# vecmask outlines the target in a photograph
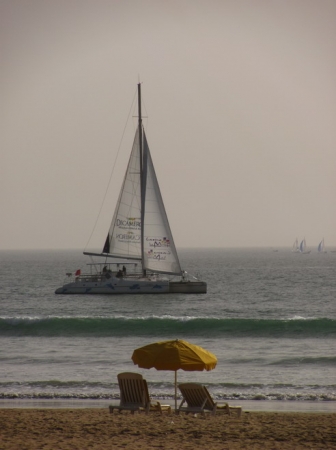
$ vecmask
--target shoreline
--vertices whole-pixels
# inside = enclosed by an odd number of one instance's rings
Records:
[[[301,450],[309,448],[320,449],[336,449],[336,436],[335,429],[336,413],[280,412],[269,412],[243,411],[241,418],[220,412],[215,415],[172,414],[152,412],[147,415],[143,413],[137,413],[133,415],[128,412],[110,414],[106,408],[68,409],[0,409],[0,450],[26,449],[63,450],[71,449],[78,450],[98,450],[126,448],[130,450],[162,448],[168,450],[193,449],[226,449],[235,450],[249,448],[267,450],[275,449],[288,450],[292,449]]]
[[[324,413],[336,413],[336,402],[332,401],[295,401],[249,400],[235,401],[229,400],[228,403],[233,406],[242,406],[243,411],[260,412],[287,412]],[[40,399],[0,399],[0,409],[92,409],[107,408],[111,404],[119,404],[119,399],[100,400],[94,399]],[[170,399],[157,399],[162,403],[168,404],[174,407],[174,400]],[[178,406],[180,401],[179,399]]]

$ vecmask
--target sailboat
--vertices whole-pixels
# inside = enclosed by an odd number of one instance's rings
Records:
[[[309,254],[310,252],[311,251],[307,250],[307,247],[305,237],[301,242],[300,244],[299,251],[302,254]]]
[[[326,249],[325,251],[324,237],[319,244],[318,247],[318,249],[317,249],[319,253],[327,253]]]
[[[301,252],[300,251],[299,245],[298,243],[298,239],[297,237],[293,244],[292,248],[292,252],[297,253]]]
[[[58,294],[140,294],[175,293],[206,293],[207,289],[206,283],[188,275],[181,267],[155,172],[151,155],[142,122],[141,107],[141,84],[138,83],[138,124],[129,161],[111,224],[101,253],[83,252],[90,257],[92,262],[89,266],[92,271],[88,274],[82,274],[79,269],[75,274],[75,280],[72,273],[66,274],[72,279],[54,292]],[[92,256],[102,257],[103,262],[95,263]]]

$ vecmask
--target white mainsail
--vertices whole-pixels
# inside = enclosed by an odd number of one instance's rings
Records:
[[[139,128],[135,136],[131,154],[115,211],[108,234],[104,247],[103,252],[121,258],[141,260],[141,189],[139,135]]]
[[[181,274],[181,268],[160,191],[146,137],[143,131],[143,155],[141,163],[139,127],[136,133],[130,158],[116,208],[105,244],[103,252],[109,254],[114,257],[141,260],[143,264],[143,270],[148,270],[159,273],[176,274]],[[142,231],[142,221],[143,223],[143,234]]]

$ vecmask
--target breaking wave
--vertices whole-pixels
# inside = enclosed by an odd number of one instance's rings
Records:
[[[167,337],[174,336],[221,337],[225,336],[236,337],[264,337],[271,336],[277,338],[307,338],[312,337],[331,338],[336,337],[336,320],[324,318],[312,319],[295,318],[287,320],[219,318],[209,317],[210,318],[176,317],[165,316],[161,317],[139,317],[129,318],[121,316],[115,317],[53,317],[0,317],[0,336],[33,336],[52,337],[56,336],[77,337],[91,336],[95,337],[118,336],[154,336]]]

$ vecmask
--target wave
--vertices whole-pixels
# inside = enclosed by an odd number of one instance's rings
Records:
[[[248,393],[230,393],[218,394],[212,393],[214,400],[218,401],[237,400],[241,401],[248,400],[253,400],[258,401],[262,400],[267,401],[287,401],[310,402],[314,401],[319,402],[336,402],[336,395],[331,392],[321,394],[308,392],[297,394],[293,393],[275,392],[270,393],[266,392],[255,393],[252,392]],[[38,392],[34,393],[14,392],[0,392],[0,400],[86,400],[120,400],[120,394],[95,393],[83,393],[71,392],[67,393],[53,392]],[[173,401],[174,399],[174,394],[162,393],[155,394],[151,393],[151,400],[161,400],[163,399]]]
[[[250,364],[262,366],[270,365],[271,366],[277,366],[286,367],[291,366],[316,365],[320,367],[323,366],[327,366],[336,367],[336,356],[322,356],[318,357],[296,357],[279,359],[275,361],[267,361],[263,358],[236,358],[226,359],[226,364],[245,365],[250,365]]]
[[[271,365],[288,366],[297,365],[307,365],[330,366],[336,366],[336,356],[334,357],[326,357],[320,356],[322,357],[313,357],[291,358],[287,358],[277,361],[269,364]]]
[[[47,380],[25,381],[21,382],[13,381],[6,381],[0,382],[0,390],[5,390],[17,388],[23,390],[26,388],[33,389],[31,388],[42,389],[50,388],[59,389],[83,389],[101,391],[107,390],[112,391],[117,390],[119,393],[118,381],[107,381],[71,380],[63,381],[55,379]],[[274,390],[290,389],[299,390],[305,389],[324,390],[336,390],[336,384],[326,385],[320,385],[316,384],[310,385],[299,385],[291,383],[270,383],[272,384],[254,382],[250,383],[238,382],[209,382],[205,385],[212,391],[220,391],[224,389],[229,389],[235,391],[240,390],[244,391],[253,389]],[[167,380],[154,381],[150,381],[150,389],[157,391],[161,389],[165,391],[173,389],[174,383],[173,378],[171,381]]]
[[[120,399],[120,392],[117,383],[112,383],[81,381],[67,381],[49,380],[47,381],[23,382],[24,383],[10,382],[0,382],[0,400],[12,399],[19,400],[112,400]],[[232,400],[267,400],[294,401],[336,401],[335,389],[336,385],[301,385],[276,383],[272,384],[246,383],[211,383],[207,385],[214,399],[219,401]],[[150,382],[151,399],[159,399],[174,400],[174,395],[173,382]]]
[[[258,401],[262,400],[267,401],[272,401],[276,400],[281,401],[297,401],[301,402],[308,401],[308,402],[317,401],[336,402],[336,397],[333,393],[323,394],[302,394],[300,395],[279,393],[270,394],[266,393],[231,395],[213,395],[214,400],[218,401],[237,400],[241,401],[248,400],[254,400]],[[32,394],[20,393],[0,393],[0,400],[83,400],[119,400],[119,395],[99,394],[58,393],[51,393],[45,392]],[[151,400],[160,400],[164,399],[173,401],[174,397],[173,395],[165,394],[151,395]]]
[[[159,317],[139,317],[131,318],[119,316],[115,317],[63,317],[53,316],[51,317],[0,317],[0,336],[38,336],[53,337],[57,336],[76,337],[137,336],[151,336],[155,337],[176,336],[182,337],[186,336],[209,337],[263,337],[286,338],[305,338],[309,337],[322,338],[336,338],[336,320],[325,318],[311,319],[295,318],[287,320],[265,319],[210,318],[178,317],[171,317],[167,316]]]

